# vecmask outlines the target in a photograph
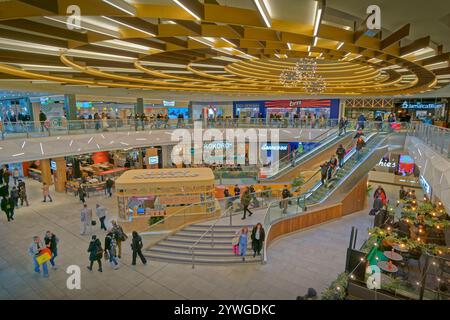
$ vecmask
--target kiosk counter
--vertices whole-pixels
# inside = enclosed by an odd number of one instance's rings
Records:
[[[215,198],[215,178],[212,170],[208,168],[183,168],[181,169],[166,169],[132,170],[127,171],[115,180],[116,194],[118,201],[118,211],[124,228],[143,231],[153,227],[168,230],[177,228],[186,223],[214,217],[220,213],[220,207]]]

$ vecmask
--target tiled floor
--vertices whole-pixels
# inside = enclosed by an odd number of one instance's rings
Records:
[[[347,248],[351,226],[359,227],[361,237],[372,222],[366,211],[362,213],[352,215],[284,238],[274,243],[269,249],[268,263],[264,265],[212,266],[197,266],[169,264],[152,261],[146,266],[141,265],[131,266],[131,251],[128,243],[124,243],[124,251],[120,268],[116,271],[105,265],[103,273],[86,271],[88,260],[87,248],[90,236],[80,236],[79,212],[82,207],[77,198],[64,194],[54,194],[54,203],[42,203],[38,182],[27,180],[30,207],[17,209],[14,222],[7,223],[3,212],[0,218],[0,299],[294,299],[299,295],[304,295],[308,287],[314,287],[319,293],[344,269],[346,246]],[[58,264],[58,270],[50,270],[50,278],[45,278],[33,272],[31,259],[26,252],[34,234],[43,236],[46,230],[51,230],[60,238]],[[66,285],[67,275],[64,269],[73,264],[80,266],[82,271],[81,290],[67,290]],[[96,202],[104,204],[109,210],[111,220],[116,202],[101,195],[89,199],[88,204],[94,208]],[[104,242],[104,231],[99,231],[97,226],[95,232]],[[259,213],[252,218],[256,220],[260,217]],[[241,222],[240,217],[236,217],[236,223]]]

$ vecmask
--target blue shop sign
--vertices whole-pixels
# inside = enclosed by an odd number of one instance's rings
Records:
[[[433,109],[440,108],[444,106],[444,104],[434,104],[436,103],[423,104],[419,102],[417,103],[409,103],[406,101],[404,101],[402,105],[402,108],[407,109]]]

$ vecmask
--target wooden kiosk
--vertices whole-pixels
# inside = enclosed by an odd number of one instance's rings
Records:
[[[166,230],[172,230],[192,221],[196,221],[214,217],[220,209],[215,200],[215,178],[212,170],[208,168],[176,168],[174,169],[164,169],[130,170],[122,174],[115,182],[119,216],[124,227],[128,227],[143,231],[148,229],[155,224]],[[166,217],[168,222],[158,223]]]

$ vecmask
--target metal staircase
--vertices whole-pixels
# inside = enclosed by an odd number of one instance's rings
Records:
[[[246,263],[261,263],[261,256],[253,257],[253,252],[250,238],[248,241],[247,253],[245,257],[245,262],[242,261],[242,257],[234,254],[232,250],[232,240],[236,233],[244,227],[248,227],[250,231],[253,226],[241,225],[237,226],[215,225],[213,231],[208,233],[208,229],[211,229],[211,225],[205,224],[194,224],[184,228],[162,240],[155,245],[145,250],[144,255],[151,260],[174,263],[187,264],[201,264],[205,265],[209,264],[216,265]]]

